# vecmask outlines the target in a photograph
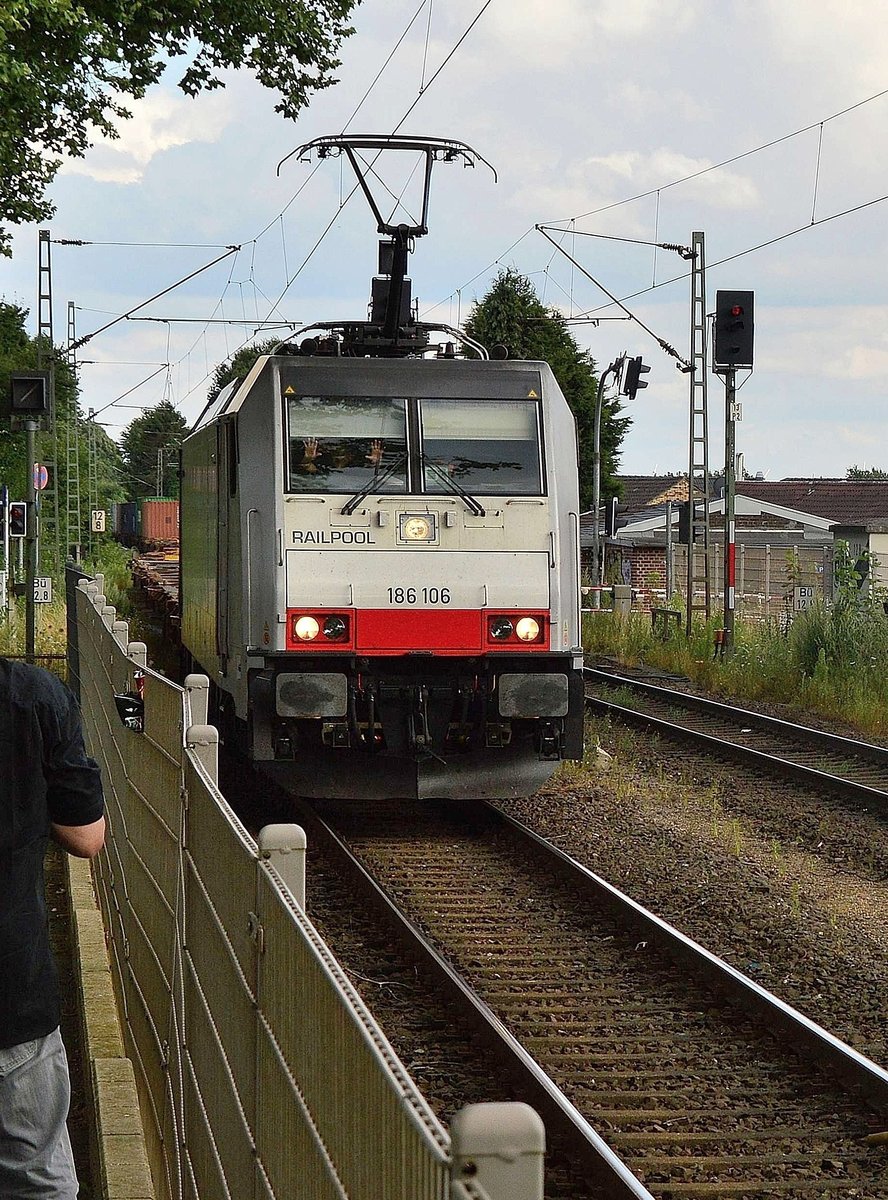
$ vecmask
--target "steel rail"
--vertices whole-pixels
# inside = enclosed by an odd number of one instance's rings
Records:
[[[751,1019],[780,1043],[790,1047],[803,1063],[814,1065],[825,1078],[838,1081],[879,1113],[888,1113],[888,1072],[654,914],[520,822],[489,802],[485,807],[521,840],[529,843],[571,887],[585,892],[591,903],[634,931],[697,981]],[[510,1077],[517,1078],[551,1131],[560,1137],[590,1176],[604,1183],[609,1197],[648,1198],[650,1193],[489,1007],[457,973],[414,923],[404,915],[335,831],[310,808],[300,805],[300,814],[314,838],[347,864],[354,883],[408,942],[412,954],[431,970],[439,986],[464,1019],[507,1064]]]
[[[522,837],[527,839],[559,866],[562,874],[574,886],[580,883],[592,891],[595,901],[618,915],[620,920],[632,925],[677,963],[690,969],[711,988],[775,1033],[779,1031],[797,1051],[808,1053],[819,1068],[830,1067],[840,1079],[863,1095],[874,1108],[881,1112],[888,1112],[888,1071],[858,1052],[742,973],[654,914],[531,829],[488,802],[487,806]]]
[[[807,766],[789,758],[759,750],[736,741],[699,730],[587,693],[586,705],[604,713],[616,713],[628,723],[649,727],[670,736],[698,742],[719,753],[725,753],[772,771],[776,768],[782,774],[819,789],[827,788],[844,795],[867,801],[888,809],[888,791],[846,777],[830,771]],[[821,745],[824,749],[845,754],[882,767],[888,772],[888,751],[881,747],[813,729],[699,697],[585,667],[584,678],[597,678],[611,687],[628,687],[676,707],[698,710],[712,716],[718,716],[737,724],[753,726],[794,739]]]
[[[465,1020],[492,1050],[507,1063],[510,1076],[526,1090],[528,1102],[534,1105],[550,1132],[557,1132],[591,1177],[601,1182],[611,1200],[655,1200],[652,1195],[563,1093],[490,1008],[467,984],[373,878],[335,831],[308,805],[294,799],[301,821],[315,838],[346,865],[352,880],[385,919],[393,923],[414,954],[432,973],[436,982]]]
[[[584,667],[584,678],[598,679],[610,686],[628,686],[636,690],[650,694],[666,702],[722,716],[731,721],[741,721],[746,724],[826,746],[838,752],[852,755],[888,769],[888,748],[809,727],[704,697],[679,691],[597,668]]]

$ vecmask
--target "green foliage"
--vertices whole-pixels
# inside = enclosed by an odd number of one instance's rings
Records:
[[[345,23],[356,0],[216,0],[211,4],[197,4],[190,0],[5,0],[0,7],[0,220],[17,223],[49,219],[54,209],[44,192],[58,170],[60,154],[82,157],[96,136],[116,137],[116,123],[131,115],[123,102],[142,97],[150,85],[158,81],[170,59],[186,56],[187,64],[178,85],[189,96],[221,86],[220,71],[246,66],[263,85],[281,93],[275,110],[295,119],[314,91],[332,84],[339,44],[351,31]],[[0,229],[0,252],[8,253],[8,235]]]
[[[244,378],[259,357],[271,353],[280,343],[280,338],[272,338],[250,346],[242,347],[230,359],[216,367],[208,393],[207,403],[211,404],[227,384],[233,380]]]
[[[75,371],[59,350],[45,347],[44,361],[53,360],[56,427],[57,437],[55,443],[46,430],[37,436],[37,461],[55,462],[54,477],[59,503],[60,526],[65,529],[69,491],[68,434],[72,435],[77,471],[71,475],[71,490],[77,497],[84,526],[88,520],[89,492],[89,438],[92,431],[96,452],[97,503],[106,510],[112,502],[124,497],[119,481],[121,461],[118,449],[101,427],[84,421],[80,415],[78,382]],[[10,373],[35,370],[38,360],[38,343],[25,332],[27,311],[17,306],[0,302],[0,392],[8,394]],[[5,423],[0,428],[0,483],[6,483],[13,498],[25,498],[27,491],[27,469],[26,436],[23,432],[12,433]],[[49,545],[45,542],[41,558],[43,565],[51,568]]]
[[[93,576],[100,573],[104,576],[104,592],[107,603],[116,608],[119,619],[128,619],[134,612],[131,596],[133,585],[131,566],[134,551],[115,541],[108,540],[98,543],[93,553],[87,556],[82,564],[84,572]]]
[[[855,465],[848,468],[846,475],[846,479],[855,481],[872,480],[888,480],[888,471],[877,468],[862,468]]]
[[[614,657],[628,665],[647,664],[685,676],[702,688],[740,702],[779,704],[845,721],[871,735],[888,736],[888,621],[881,597],[861,589],[858,565],[846,546],[837,545],[834,601],[797,614],[787,630],[785,623],[736,620],[733,652],[722,658],[714,655],[715,632],[721,623],[720,617],[694,626],[690,640],[682,630],[671,629],[665,641],[653,633],[649,614],[635,612],[623,618],[604,611],[584,618],[583,643],[587,654]]]
[[[129,424],[120,439],[124,465],[124,479],[128,494],[133,499],[162,496],[177,498],[179,493],[178,480],[178,453],[183,438],[188,429],[187,422],[169,400],[164,400],[153,408],[146,410]]]
[[[467,333],[488,348],[499,343],[507,347],[511,358],[547,361],[550,366],[575,416],[579,443],[580,501],[582,509],[592,504],[594,418],[598,381],[591,355],[579,347],[557,310],[547,308],[540,302],[530,281],[511,268],[500,272],[486,296],[474,305],[465,326]],[[601,422],[601,497],[619,494],[619,486],[613,476],[617,469],[621,443],[632,419],[620,416],[619,397],[603,400]]]

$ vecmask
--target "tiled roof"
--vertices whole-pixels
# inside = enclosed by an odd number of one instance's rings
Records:
[[[888,480],[848,480],[824,478],[789,479],[777,481],[746,480],[737,482],[736,491],[749,497],[829,519],[837,523],[854,524],[888,518]]]
[[[666,494],[677,488],[681,490],[683,498],[687,499],[687,477],[683,474],[667,475],[638,476],[620,475],[616,477],[622,487],[622,495],[619,502],[619,512],[624,513],[637,513],[650,506],[664,502],[666,498],[675,498]]]

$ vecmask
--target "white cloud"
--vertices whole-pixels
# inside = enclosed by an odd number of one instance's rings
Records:
[[[624,181],[634,190],[646,190],[664,186],[680,179],[689,179],[683,186],[683,200],[696,200],[719,208],[734,209],[752,208],[759,203],[759,193],[753,181],[746,176],[723,168],[717,171],[710,170],[714,163],[704,158],[695,159],[672,149],[661,147],[648,154],[624,150],[604,156],[594,156],[587,160],[587,166],[600,168]]]
[[[693,20],[693,5],[681,0],[598,0],[594,5],[587,0],[509,0],[508,4],[492,8],[486,30],[492,30],[502,58],[512,53],[522,56],[530,69],[577,64],[580,55],[598,63],[606,57],[612,40],[622,47],[626,39],[652,39],[664,28],[675,30],[685,27]]]
[[[119,124],[120,137],[116,140],[103,138],[82,158],[69,158],[64,161],[60,174],[84,175],[100,183],[132,184],[141,182],[148,166],[155,157],[169,150],[195,143],[213,143],[219,140],[231,118],[231,98],[221,91],[205,97],[199,105],[189,98],[160,87],[132,106],[132,118]]]

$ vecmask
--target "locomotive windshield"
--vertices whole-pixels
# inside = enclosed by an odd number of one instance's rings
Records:
[[[370,488],[383,493],[404,493],[407,489],[406,405],[404,400],[379,397],[301,396],[288,398],[289,466],[289,490],[295,492],[331,492],[358,493]]]
[[[448,492],[446,475],[463,489],[474,494],[540,495],[542,491],[538,406],[534,401],[434,400],[421,401],[421,424],[424,454],[423,491],[438,494]]]
[[[359,500],[370,494],[400,494],[405,493],[485,495],[542,495],[544,490],[538,403],[532,400],[423,398],[417,399],[360,396],[304,395],[288,397],[289,492],[345,493]]]

